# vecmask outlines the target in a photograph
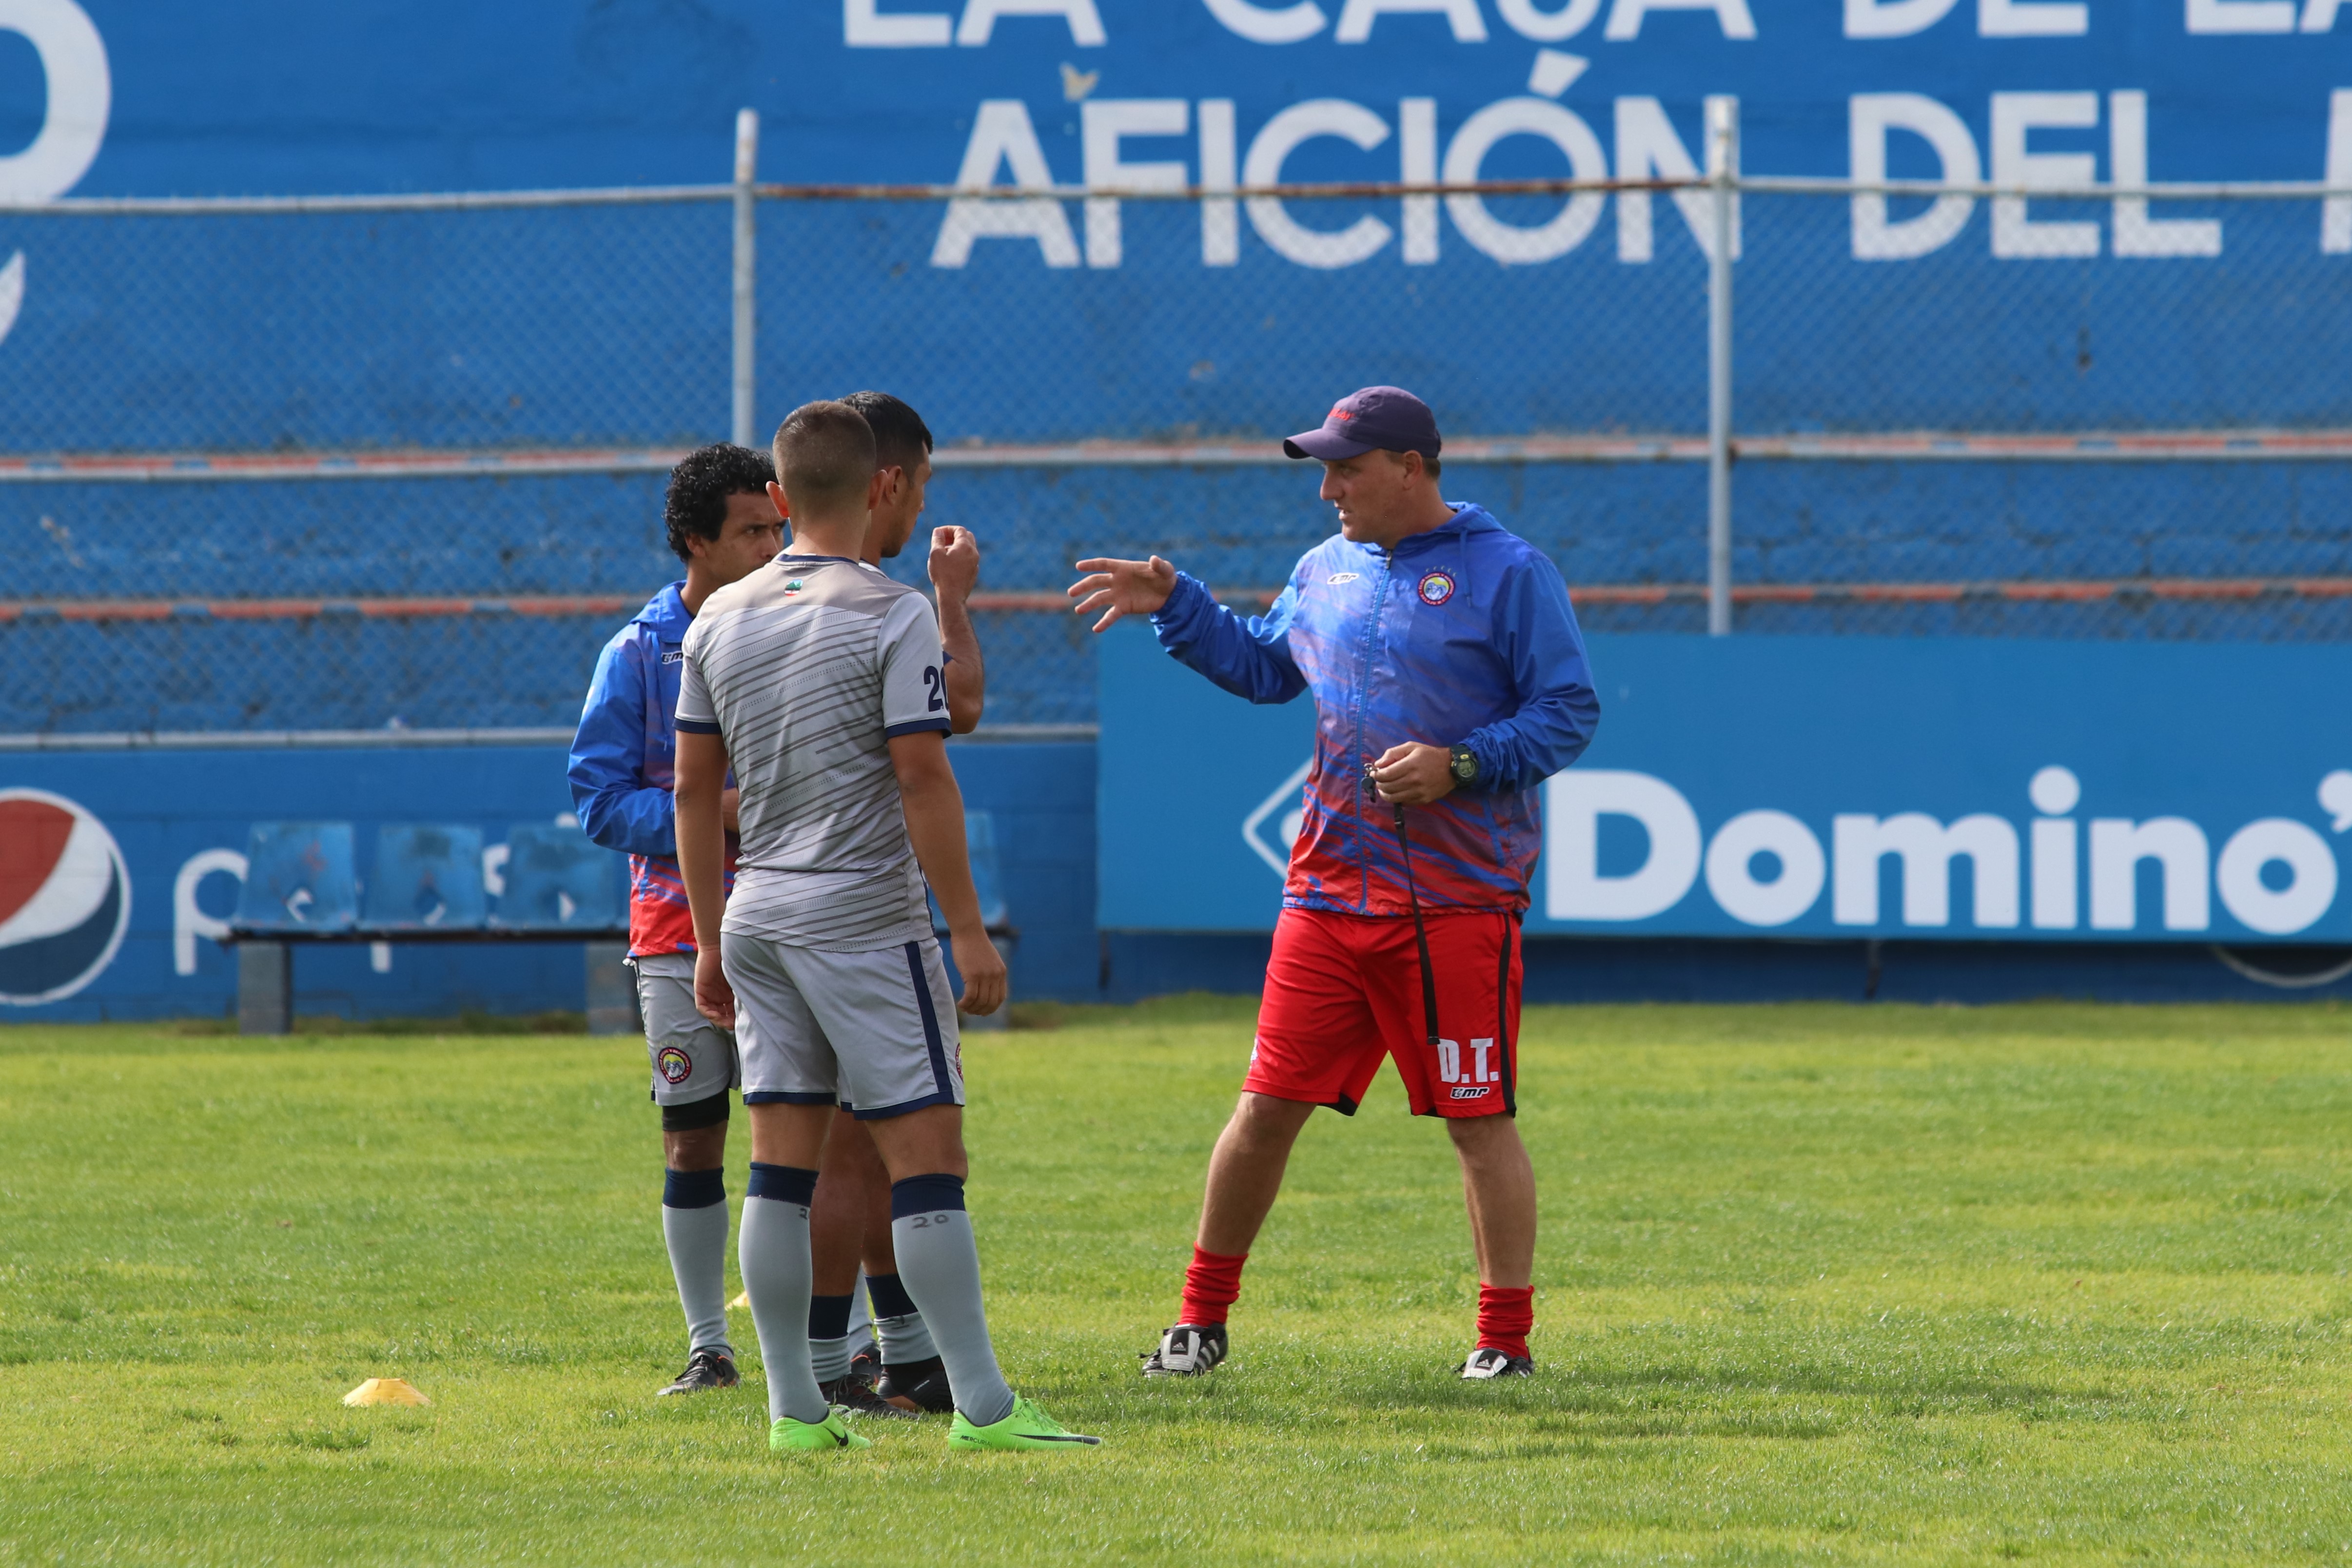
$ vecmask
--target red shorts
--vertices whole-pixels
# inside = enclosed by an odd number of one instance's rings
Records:
[[[1499,912],[1431,915],[1425,921],[1435,974],[1439,1041],[1430,1046],[1414,926],[1411,918],[1369,917],[1286,908],[1276,925],[1245,1091],[1354,1112],[1386,1057],[1393,1057],[1414,1114],[1465,1118],[1516,1113],[1516,1046],[1522,973],[1517,921]]]

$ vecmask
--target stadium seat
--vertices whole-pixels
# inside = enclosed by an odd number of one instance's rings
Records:
[[[398,824],[382,826],[377,837],[374,867],[365,889],[362,923],[370,930],[463,930],[481,927],[488,914],[481,868],[481,830],[469,825]]]
[[[257,822],[248,834],[247,868],[234,923],[236,928],[263,932],[331,931],[349,930],[357,921],[352,826],[349,822]]]
[[[612,930],[625,925],[617,856],[593,844],[578,826],[524,822],[513,826],[509,834],[509,855],[505,870],[505,887],[490,923],[499,928],[534,930]]]

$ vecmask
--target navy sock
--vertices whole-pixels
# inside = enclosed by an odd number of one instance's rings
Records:
[[[725,1203],[726,1195],[723,1170],[715,1168],[702,1171],[682,1171],[666,1168],[663,1203],[666,1207],[691,1210]]]

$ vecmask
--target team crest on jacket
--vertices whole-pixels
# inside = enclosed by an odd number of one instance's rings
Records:
[[[1455,592],[1456,583],[1451,574],[1443,571],[1431,571],[1420,579],[1417,592],[1423,602],[1433,606],[1446,603]]]

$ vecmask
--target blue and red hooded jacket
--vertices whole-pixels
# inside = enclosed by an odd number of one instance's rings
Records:
[[[604,647],[598,661],[569,760],[568,775],[576,814],[591,841],[631,857],[630,954],[635,956],[695,952],[691,916],[675,851],[675,716],[683,666],[682,641],[694,618],[682,602],[683,581],[667,585]],[[731,891],[733,864],[730,852],[727,881]]]
[[[1581,754],[1598,724],[1599,707],[1579,628],[1562,579],[1551,562],[1476,505],[1456,505],[1452,521],[1400,542],[1393,552],[1334,535],[1304,556],[1267,615],[1244,618],[1217,604],[1202,584],[1184,574],[1152,623],[1164,649],[1228,690],[1259,703],[1282,703],[1311,689],[1318,710],[1316,749],[1305,787],[1304,823],[1290,854],[1285,906],[1381,917],[1412,912],[1392,812],[1364,779],[1365,764],[1398,743],[1465,744],[1477,759],[1479,779],[1430,805],[1407,808],[1414,879],[1423,910],[1524,911],[1541,840],[1538,784]]]

